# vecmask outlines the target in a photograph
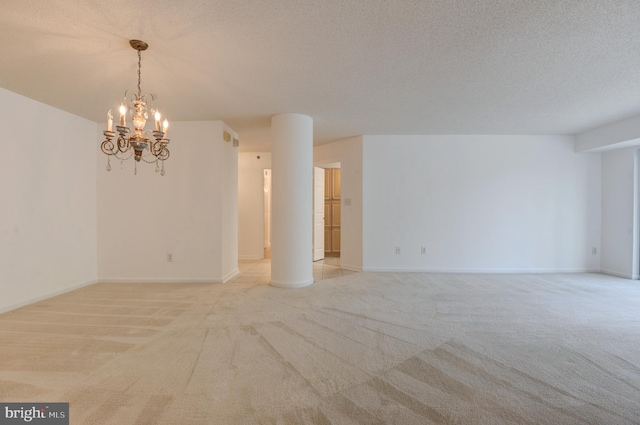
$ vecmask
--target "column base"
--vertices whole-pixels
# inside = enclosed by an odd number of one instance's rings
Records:
[[[273,280],[270,281],[270,285],[275,287],[282,288],[300,288],[304,287],[309,286],[314,283],[313,279],[310,280],[294,282],[281,282]]]

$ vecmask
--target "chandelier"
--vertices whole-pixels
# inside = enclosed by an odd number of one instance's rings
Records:
[[[155,97],[151,94],[143,94],[141,90],[141,51],[148,49],[148,44],[139,40],[130,40],[131,47],[138,51],[138,71],[137,92],[129,96],[129,91],[125,92],[123,101],[120,106],[119,125],[116,126],[117,137],[115,144],[112,139],[116,136],[116,132],[113,131],[113,117],[110,109],[107,115],[107,129],[103,133],[106,138],[101,145],[101,149],[107,156],[107,171],[111,170],[110,157],[114,157],[122,162],[131,158],[135,158],[134,167],[134,174],[137,174],[137,162],[156,163],[155,171],[165,176],[164,161],[169,158],[170,153],[167,147],[169,141],[166,137],[168,126],[167,118],[161,123],[161,116],[153,104]],[[154,131],[144,130],[148,118],[147,103],[149,97],[152,103],[149,113],[155,118],[155,127]],[[133,125],[133,132],[127,125],[126,119],[128,112],[131,116],[131,121]]]

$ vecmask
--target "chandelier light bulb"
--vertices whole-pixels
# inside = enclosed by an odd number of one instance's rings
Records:
[[[119,109],[120,115],[120,126],[123,127],[126,125],[126,115],[127,109],[124,104],[121,103],[121,105]]]
[[[163,131],[165,134],[165,138],[168,131],[169,123],[166,117],[163,123]]]
[[[161,131],[161,115],[157,110],[155,113],[155,123],[156,131]]]
[[[107,130],[108,132],[112,132],[113,128],[113,117],[111,113],[111,108],[108,112],[107,117]]]

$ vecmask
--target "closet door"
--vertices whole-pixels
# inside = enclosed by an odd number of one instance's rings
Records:
[[[341,177],[339,168],[330,168],[325,170],[325,255],[337,257],[340,256],[341,196]]]

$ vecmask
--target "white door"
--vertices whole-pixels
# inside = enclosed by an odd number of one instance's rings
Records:
[[[314,186],[313,219],[313,261],[317,261],[324,258],[324,234],[325,230],[324,215],[324,169],[318,167],[314,167]]]

